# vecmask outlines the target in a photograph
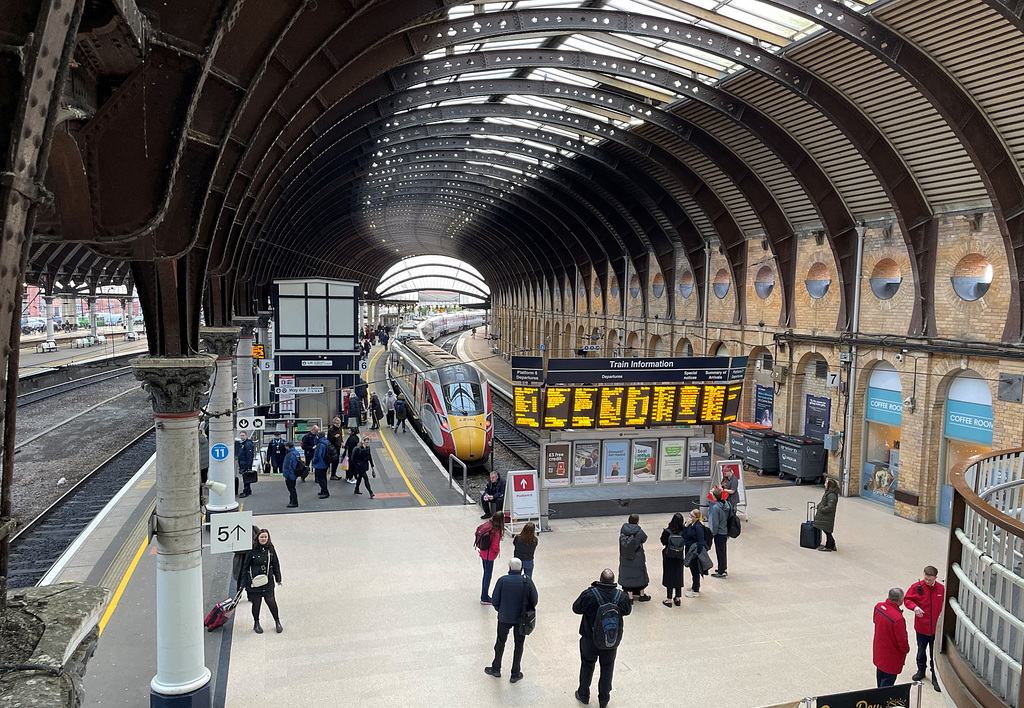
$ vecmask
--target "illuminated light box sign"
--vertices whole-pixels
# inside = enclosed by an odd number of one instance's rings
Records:
[[[544,388],[515,386],[513,395],[516,424],[522,427],[553,429],[577,429],[721,424],[735,421],[738,415],[742,383],[704,384],[691,385],[551,386]]]

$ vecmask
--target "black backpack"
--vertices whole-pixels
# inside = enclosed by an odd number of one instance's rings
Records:
[[[679,532],[672,532],[668,538],[664,551],[665,558],[683,559],[685,555],[685,542],[683,534],[680,530]]]
[[[304,477],[308,475],[309,471],[308,467],[305,462],[301,457],[297,456],[294,467],[294,472],[297,477]]]
[[[325,457],[325,461],[329,463],[335,463],[339,462],[339,449],[335,445],[328,443]]]
[[[622,629],[622,615],[618,605],[622,593],[617,588],[612,602],[606,602],[596,588],[590,588],[598,602],[598,606],[595,616],[593,628],[593,641],[598,650],[616,649],[621,639]]]
[[[620,552],[626,560],[633,560],[639,547],[637,536],[634,534],[628,534],[622,533],[620,536]]]
[[[742,527],[735,508],[726,501],[727,512],[727,526],[728,536],[731,538],[736,538],[740,536]]]
[[[396,415],[400,416],[404,416],[406,411],[405,402],[403,399],[397,399],[395,403],[395,411]]]

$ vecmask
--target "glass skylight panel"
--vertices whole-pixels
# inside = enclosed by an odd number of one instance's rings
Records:
[[[544,80],[590,88],[598,86],[598,82],[581,77],[577,74],[565,70],[548,68],[538,68],[529,73],[529,78],[536,80]]]
[[[465,5],[459,5],[449,8],[448,13],[448,18],[453,20],[471,16],[474,12],[474,6],[470,4]]]
[[[642,55],[638,53],[625,50],[595,38],[577,34],[568,37],[562,45],[562,48],[602,55],[611,58],[618,58],[636,61],[640,59]]]
[[[810,20],[782,9],[757,0],[730,0],[732,1],[718,11],[730,17],[734,11],[739,11],[755,18],[758,26],[770,31],[789,36],[798,31],[806,31],[815,24]],[[778,30],[764,25],[764,20],[775,26]]]
[[[691,48],[691,47],[670,42],[666,42],[660,49],[665,53],[692,61],[709,67],[717,71],[723,71],[734,63],[728,62],[721,57]]]
[[[772,33],[788,37],[794,34],[795,30],[785,27],[760,16],[751,14],[740,9],[734,5],[726,5],[718,10],[723,15],[744,23],[758,27]]]
[[[506,69],[502,70],[494,70],[475,72],[468,72],[460,74],[451,78],[460,82],[473,81],[481,81],[495,79],[503,79],[512,77],[516,73],[517,69]]]
[[[647,2],[643,0],[613,0],[609,3],[609,7],[631,13],[654,17],[660,17],[679,22],[692,23],[697,19],[691,15],[678,11],[656,2]]]
[[[518,118],[512,118],[494,116],[484,118],[483,122],[520,127],[529,130],[540,130],[543,125],[537,122]]]
[[[488,102],[491,98],[488,96],[469,96],[465,97],[455,97],[430,104],[431,107],[441,105],[449,106],[451,105],[474,104],[482,104]],[[428,107],[427,105],[423,105],[418,108],[424,108]]]
[[[541,47],[547,40],[534,36],[516,39],[494,40],[490,40],[485,43],[484,48],[489,51],[495,50],[500,51],[519,49],[535,49]]]
[[[611,33],[612,36],[630,43],[653,49],[662,44],[663,40],[644,36],[616,33]]]
[[[555,0],[523,0],[515,4],[515,9],[520,10],[543,9],[574,9],[582,7],[584,3],[579,0],[567,0],[563,1]]]
[[[551,110],[562,111],[566,109],[566,104],[555,101],[545,97],[528,96],[520,95],[510,95],[506,97],[505,101],[511,104],[529,106],[546,110]]]
[[[510,9],[514,6],[514,2],[506,2],[502,3],[488,3],[484,5],[484,12],[497,12],[506,10]]]

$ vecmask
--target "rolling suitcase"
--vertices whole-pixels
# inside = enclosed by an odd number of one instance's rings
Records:
[[[208,631],[211,632],[227,623],[228,620],[232,617],[242,593],[241,587],[235,597],[223,600],[213,607],[204,620],[204,624]]]
[[[813,518],[816,511],[816,504],[813,502],[807,502],[807,520],[801,524],[800,531],[800,547],[805,548],[815,549],[820,545],[821,537],[821,531],[813,526]]]

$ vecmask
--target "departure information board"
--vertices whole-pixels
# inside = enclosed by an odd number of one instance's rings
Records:
[[[593,428],[596,423],[597,410],[599,391],[599,387],[576,387],[574,392],[572,412],[570,424],[570,428]]]
[[[550,429],[640,427],[733,423],[737,418],[742,390],[741,382],[671,385],[580,386],[514,387],[515,424],[521,427]]]
[[[540,428],[540,389],[536,387],[525,387],[515,386],[513,392],[514,415],[516,426],[530,428]]]
[[[651,386],[629,386],[626,391],[623,424],[628,427],[640,427],[648,425],[651,400]]]
[[[598,427],[622,427],[623,400],[626,386],[609,386],[600,388],[598,419],[597,423]]]
[[[574,390],[570,387],[548,387],[546,390],[543,423],[543,428],[562,429],[569,427],[569,416]]]

